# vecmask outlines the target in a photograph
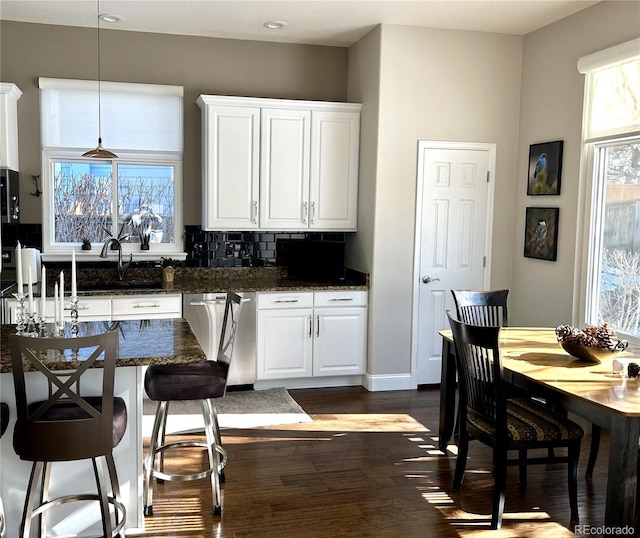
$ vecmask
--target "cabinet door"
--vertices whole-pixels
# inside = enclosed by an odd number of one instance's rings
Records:
[[[311,112],[307,110],[295,110],[262,108],[261,123],[260,226],[264,229],[287,230],[292,229],[299,230],[308,228],[309,210],[309,184],[310,130]]]
[[[313,376],[319,376],[363,374],[366,354],[366,325],[367,311],[365,307],[349,308],[315,308],[314,328],[315,334],[313,350]]]
[[[312,116],[309,227],[313,229],[355,231],[357,226],[358,167],[359,163],[359,129],[360,113],[354,112],[313,111]]]
[[[309,377],[312,375],[312,317],[313,311],[310,307],[299,309],[287,309],[259,310],[257,322],[257,380]]]
[[[259,164],[259,136],[260,108],[206,105],[202,114],[203,166],[203,229],[208,230],[249,230],[258,228]]]

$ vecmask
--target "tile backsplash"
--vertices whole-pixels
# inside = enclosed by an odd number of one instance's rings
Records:
[[[186,225],[184,247],[187,254],[185,265],[189,267],[241,267],[275,265],[282,265],[282,257],[283,241],[290,239],[309,239],[341,241],[345,240],[345,233],[325,232],[295,232],[291,233],[277,232],[215,232],[203,231],[199,225]]]

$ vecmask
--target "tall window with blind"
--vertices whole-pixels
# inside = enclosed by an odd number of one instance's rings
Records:
[[[587,269],[584,290],[584,322],[593,325],[606,322],[621,335],[640,343],[640,38],[582,59],[577,66],[586,75],[584,133],[588,175],[591,180],[587,195],[589,206],[586,211]]]
[[[99,245],[111,235],[120,239],[124,251],[138,251],[146,243],[154,257],[182,252],[182,206],[183,97],[181,87],[101,82],[102,137],[106,146],[119,156],[113,162],[82,158],[82,153],[93,144],[98,128],[97,86],[95,82],[40,78],[41,130],[43,158],[43,247],[46,252],[67,251],[86,242]]]

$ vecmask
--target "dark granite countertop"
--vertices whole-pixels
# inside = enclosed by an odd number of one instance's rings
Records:
[[[173,284],[163,284],[162,279],[162,270],[158,268],[133,268],[127,273],[125,281],[118,282],[115,269],[94,269],[84,268],[78,264],[78,295],[118,295],[141,294],[176,293],[189,294],[193,293],[240,292],[365,290],[369,288],[369,275],[352,270],[348,271],[347,278],[344,282],[325,282],[294,280],[287,277],[286,272],[283,267],[209,268],[176,268]],[[47,296],[53,297],[53,286],[57,275],[52,271],[48,271]],[[66,275],[66,292],[68,296],[70,283],[69,271],[65,271]]]
[[[153,320],[108,322],[79,322],[79,335],[86,335],[99,333],[115,329],[119,333],[117,367],[136,366],[155,364],[181,364],[205,360],[206,356],[197,341],[186,319]],[[12,372],[10,352],[8,344],[8,334],[15,334],[15,325],[0,325],[0,373]],[[76,368],[81,364],[81,360],[74,360],[70,352],[66,357],[46,362],[50,368],[62,370],[70,368]],[[70,326],[67,322],[65,331],[69,331]]]

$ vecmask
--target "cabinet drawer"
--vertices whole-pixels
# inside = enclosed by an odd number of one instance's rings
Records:
[[[294,308],[308,308],[313,307],[314,296],[313,292],[285,292],[281,293],[258,293],[257,304],[258,309]]]
[[[368,298],[368,291],[327,291],[325,292],[315,292],[314,303],[314,307],[335,307],[358,306],[366,306]]]
[[[173,295],[150,295],[130,296],[112,297],[112,320],[141,319],[176,318],[181,317],[181,294]]]
[[[111,301],[109,297],[79,297],[78,302],[78,321],[90,320],[110,320],[111,312]],[[48,299],[46,305],[47,317],[53,320],[54,314],[54,300]],[[70,319],[70,309],[67,297],[65,298],[64,315],[65,319]]]

